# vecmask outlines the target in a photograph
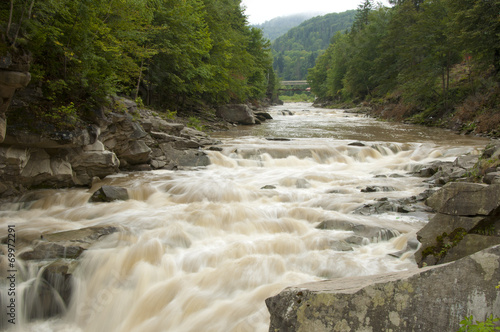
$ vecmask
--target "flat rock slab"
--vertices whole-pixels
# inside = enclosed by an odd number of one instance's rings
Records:
[[[500,316],[500,292],[496,291],[495,287],[500,279],[500,246],[495,246],[451,263],[396,273],[362,277],[351,277],[312,283],[287,288],[277,295],[266,300],[271,317],[270,331],[302,332],[351,331],[415,331],[424,332],[447,331],[457,331],[461,320],[467,316],[473,315],[475,320],[485,320],[489,315]]]

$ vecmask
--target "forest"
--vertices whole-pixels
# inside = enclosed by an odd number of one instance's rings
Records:
[[[356,12],[355,9],[341,13],[332,13],[325,15],[312,18],[291,29],[285,34],[277,38],[272,43],[272,49],[274,60],[274,69],[278,76],[285,80],[305,80],[307,77],[308,69],[314,67],[316,59],[320,55],[328,48],[331,38],[338,32],[347,30],[352,26]]]
[[[358,8],[353,26],[348,32],[336,34],[326,52],[318,59],[308,75],[312,90],[320,99],[336,105],[357,104],[364,101],[378,106],[378,111],[386,117],[416,123],[440,125],[446,122],[455,122],[467,131],[475,130],[496,135],[500,134],[500,91],[499,87],[500,69],[500,0],[393,0],[391,8],[376,5],[370,0],[365,0]]]
[[[231,102],[245,102],[262,99],[276,88],[269,40],[263,37],[261,30],[249,26],[239,0],[66,0],[11,0],[0,2],[0,57],[7,62],[27,54],[30,58],[31,87],[39,94],[37,103],[30,105],[30,116],[48,121],[71,122],[104,104],[110,95],[126,96],[159,110],[180,111],[201,107],[212,107]]]

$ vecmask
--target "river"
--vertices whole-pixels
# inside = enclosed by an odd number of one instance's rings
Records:
[[[324,279],[375,274],[416,268],[411,252],[398,258],[388,255],[401,249],[429,219],[426,213],[389,213],[366,215],[354,213],[357,208],[379,199],[411,197],[429,189],[425,179],[412,176],[412,172],[436,160],[451,161],[464,153],[477,153],[489,142],[484,139],[456,135],[450,131],[377,121],[370,118],[337,110],[315,109],[305,102],[273,107],[269,110],[274,119],[257,126],[242,126],[212,135],[221,141],[220,151],[207,151],[212,162],[211,166],[192,169],[119,174],[105,179],[104,183],[126,187],[133,199],[111,203],[87,203],[90,193],[82,189],[53,191],[28,208],[19,209],[4,207],[0,212],[1,233],[15,223],[17,237],[36,238],[42,233],[68,230],[97,225],[118,225],[122,231],[103,238],[82,256],[74,275],[73,300],[64,316],[56,319],[27,323],[21,317],[14,331],[150,331],[209,332],[232,331],[251,332],[268,330],[269,316],[264,300],[287,286]],[[352,231],[315,228],[325,220],[340,220],[354,224],[376,226],[393,230],[398,236],[387,240],[382,237],[356,238]],[[37,274],[24,267],[24,280],[18,283],[19,291],[35,280]],[[394,188],[389,191],[365,191],[368,186]]]

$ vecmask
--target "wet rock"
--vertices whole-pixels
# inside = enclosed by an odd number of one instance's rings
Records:
[[[266,300],[266,304],[271,315],[270,331],[384,331],[388,330],[399,331],[420,331],[424,332],[445,331],[458,331],[461,319],[472,314],[476,320],[484,320],[490,315],[498,317],[500,313],[500,293],[493,290],[500,279],[500,246],[495,246],[449,264],[434,266],[422,269],[364,277],[352,277],[305,284],[287,288],[277,295]]]
[[[254,111],[254,115],[256,118],[262,122],[266,121],[267,120],[271,120],[273,119],[271,115],[268,113],[264,111]]]
[[[45,319],[59,315],[65,312],[70,302],[73,285],[72,273],[77,262],[70,260],[58,260],[46,266],[41,267],[42,273],[38,276],[36,281],[29,284],[23,292],[24,305],[23,309],[25,316],[29,321],[39,319]]]
[[[128,192],[126,188],[118,187],[114,186],[104,185],[94,193],[90,199],[91,202],[109,202],[113,201],[120,200],[124,201],[129,199]]]
[[[295,186],[300,189],[309,188],[311,187],[311,184],[306,180],[301,178],[296,180]]]
[[[289,110],[283,110],[281,111],[282,115],[288,116],[286,115],[291,116],[295,114],[291,111]]]
[[[356,209],[354,212],[356,214],[367,215],[380,214],[390,212],[405,213],[409,213],[419,211],[426,212],[425,206],[417,207],[413,205],[407,204],[398,200],[388,199],[383,200],[373,203],[365,204],[361,207]]]
[[[290,141],[292,140],[288,138],[274,137],[266,137],[265,139],[269,141]]]
[[[216,112],[216,115],[221,118],[228,122],[241,124],[246,125],[251,125],[255,124],[255,118],[253,112],[248,105],[244,104],[227,104],[229,105],[224,105],[218,108]]]
[[[276,189],[276,186],[272,185],[266,185],[261,188],[260,189],[268,190],[275,189]]]
[[[350,146],[355,146],[362,147],[367,146],[363,143],[358,141],[359,142],[354,142],[347,144]]]
[[[367,192],[365,193],[376,192],[389,192],[396,191],[396,188],[387,186],[369,186],[361,190],[361,192]]]
[[[339,219],[335,220],[329,220],[323,221],[315,228],[321,229],[352,231],[357,235],[368,239],[371,241],[386,241],[401,234],[398,231],[377,226],[366,225],[362,224],[357,224],[350,221],[342,220]]]
[[[33,249],[20,254],[19,257],[24,260],[52,260],[61,258],[68,259],[76,259],[102,236],[108,235],[118,231],[118,227],[108,226],[96,226],[81,229],[42,235],[41,240],[37,241],[32,244]]]

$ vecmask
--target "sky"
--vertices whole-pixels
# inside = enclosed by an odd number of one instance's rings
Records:
[[[277,17],[290,15],[300,13],[307,13],[312,12],[322,14],[337,12],[343,12],[350,9],[357,9],[358,5],[364,1],[362,0],[242,0],[242,5],[248,18],[249,24],[260,24]],[[385,5],[387,5],[389,1],[385,0],[381,2]]]

